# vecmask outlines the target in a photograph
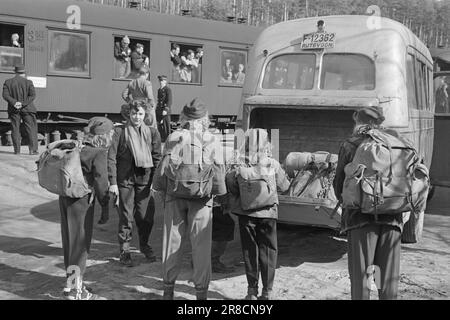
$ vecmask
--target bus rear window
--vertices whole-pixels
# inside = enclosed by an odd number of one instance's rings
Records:
[[[316,57],[315,54],[289,54],[279,56],[271,60],[267,65],[262,85],[262,88],[267,89],[284,89],[309,90],[313,88],[314,80],[314,74]]]
[[[327,90],[373,90],[375,87],[375,67],[373,61],[364,56],[356,54],[325,54],[323,57],[322,70],[321,74],[320,89]]]

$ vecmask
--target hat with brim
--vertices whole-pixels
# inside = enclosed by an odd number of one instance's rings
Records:
[[[25,73],[25,66],[22,64],[19,64],[15,65],[15,73]]]
[[[357,120],[362,123],[367,124],[373,123],[377,125],[380,125],[385,119],[382,108],[374,106],[370,106],[372,107],[367,107],[360,109],[359,110],[355,112],[355,120]]]
[[[183,108],[182,113],[188,121],[189,120],[194,120],[202,118],[206,116],[207,114],[207,110],[205,105],[202,101],[197,98],[194,98],[190,103],[185,105]]]
[[[167,80],[167,76],[163,75],[159,75],[158,78],[159,81]]]
[[[89,133],[95,135],[101,135],[109,133],[114,127],[114,125],[112,121],[107,118],[103,117],[93,117],[88,121],[88,125],[84,128],[85,133]]]

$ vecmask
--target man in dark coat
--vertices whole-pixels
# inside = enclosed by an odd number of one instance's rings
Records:
[[[167,76],[161,75],[157,77],[160,82],[160,88],[158,89],[157,98],[158,100],[156,110],[156,117],[158,128],[161,136],[161,140],[163,143],[171,132],[170,128],[171,118],[170,113],[171,115],[172,94],[171,90],[167,85]]]
[[[28,138],[29,150],[30,154],[34,155],[38,154],[37,127],[36,113],[37,111],[33,103],[35,96],[35,89],[33,83],[26,78],[24,65],[19,64],[15,68],[16,77],[6,80],[3,86],[3,97],[8,103],[8,117],[10,118],[12,130],[12,138],[15,154],[20,154],[21,139],[20,128],[21,119],[25,125],[26,133]]]

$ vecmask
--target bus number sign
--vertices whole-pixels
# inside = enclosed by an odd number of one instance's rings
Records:
[[[303,36],[303,40],[301,44],[301,49],[317,49],[334,48],[335,42],[335,33],[319,32],[321,33],[312,33],[306,34]]]

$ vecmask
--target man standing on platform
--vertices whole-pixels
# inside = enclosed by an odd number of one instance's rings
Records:
[[[15,77],[6,80],[3,86],[3,97],[8,103],[8,117],[10,118],[12,130],[12,138],[15,154],[20,154],[21,140],[20,125],[22,120],[25,127],[28,140],[30,155],[38,155],[37,124],[36,115],[37,111],[33,103],[35,96],[35,89],[33,83],[26,78],[25,69],[24,65],[20,64],[15,66]]]
[[[157,77],[160,82],[160,87],[158,90],[157,97],[156,118],[159,132],[160,132],[162,142],[165,142],[166,139],[171,132],[171,126],[170,128],[171,121],[170,112],[171,114],[172,97],[172,93],[171,89],[167,85],[167,76],[161,75]]]

